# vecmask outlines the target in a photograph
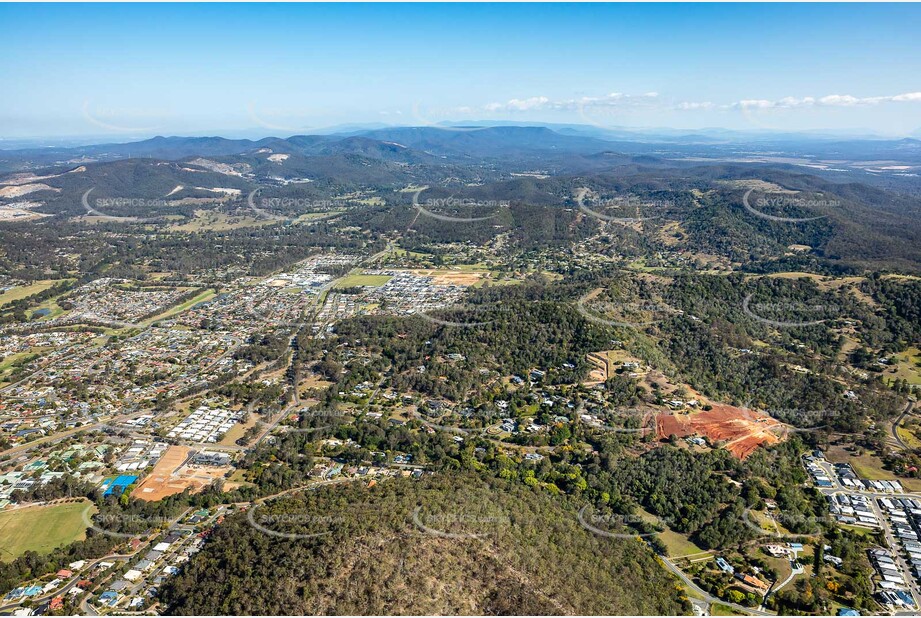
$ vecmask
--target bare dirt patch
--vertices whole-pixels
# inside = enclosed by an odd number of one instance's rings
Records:
[[[412,270],[411,273],[420,276],[428,276],[433,278],[432,284],[437,285],[447,285],[470,286],[477,284],[482,278],[490,276],[488,272],[470,271],[423,270]]]
[[[660,439],[674,435],[680,438],[697,434],[706,437],[712,442],[723,442],[725,448],[741,459],[747,458],[758,446],[774,444],[780,441],[777,432],[783,430],[783,424],[767,415],[758,412],[731,406],[715,405],[711,410],[688,413],[660,413],[656,419],[657,435]]]
[[[587,355],[588,361],[593,364],[595,368],[590,371],[588,379],[583,383],[587,385],[592,385],[604,382],[608,379],[609,371],[607,358],[601,353],[591,353]]]
[[[586,359],[595,367],[591,370],[587,380],[583,384],[592,385],[604,382],[611,377],[618,371],[623,369],[626,363],[634,363],[630,367],[630,373],[645,376],[648,370],[645,362],[638,358],[630,355],[626,350],[616,349],[589,353]]]
[[[260,422],[260,418],[259,415],[250,413],[246,423],[237,423],[229,430],[227,432],[219,444],[225,446],[232,446],[236,444],[236,440],[242,438],[246,431],[250,429]]]
[[[62,190],[43,183],[35,183],[33,184],[27,184],[11,186],[0,188],[0,197],[7,198],[16,198],[36,192],[41,191],[52,191],[58,193]]]
[[[192,450],[188,447],[180,446],[171,446],[161,458],[153,470],[132,493],[133,497],[148,501],[157,501],[169,496],[181,493],[188,488],[194,493],[200,492],[218,478],[222,478],[231,468],[191,465],[185,464]]]
[[[787,189],[775,183],[770,182],[758,179],[741,179],[739,180],[719,181],[718,184],[728,187],[739,189],[752,189],[760,191],[775,193],[794,194],[798,193],[798,191]]]

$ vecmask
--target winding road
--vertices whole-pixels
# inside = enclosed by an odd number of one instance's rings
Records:
[[[891,426],[891,434],[896,443],[900,446],[902,450],[909,450],[910,448],[902,439],[898,432],[898,428],[904,419],[912,410],[915,402],[909,401],[904,411]]]
[[[667,569],[677,576],[687,587],[710,604],[718,604],[730,607],[737,611],[747,615],[770,616],[775,616],[776,614],[753,608],[750,608],[729,602],[713,596],[701,588],[670,560],[664,556],[659,555],[658,557]]]

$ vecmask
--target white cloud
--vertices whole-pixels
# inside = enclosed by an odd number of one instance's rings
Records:
[[[921,92],[911,92],[889,96],[861,97],[844,94],[833,94],[820,97],[807,96],[799,98],[790,96],[777,99],[742,99],[725,105],[708,101],[687,101],[677,102],[661,97],[659,93],[653,91],[640,94],[627,94],[619,92],[612,92],[605,95],[563,99],[552,99],[544,95],[510,99],[504,102],[494,102],[476,107],[467,106],[452,108],[447,115],[473,115],[484,112],[495,114],[546,111],[576,112],[591,116],[604,113],[618,114],[624,111],[645,109],[650,110],[710,111],[717,110],[725,111],[730,110],[750,111],[803,109],[825,107],[865,107],[888,103],[921,103]]]
[[[836,94],[824,96],[819,98],[809,97],[800,98],[788,97],[776,100],[753,99],[741,100],[726,107],[744,110],[761,109],[789,109],[809,107],[845,107],[868,106],[891,102],[921,102],[921,91],[888,96],[865,97],[861,98],[850,95],[842,95]]]
[[[540,96],[523,99],[512,99],[504,103],[490,103],[485,106],[486,111],[528,111],[538,109],[545,109],[551,102],[548,97]]]
[[[682,110],[709,110],[714,108],[717,106],[713,103],[708,101],[706,102],[682,102],[677,105],[677,109]]]
[[[825,106],[852,106],[862,104],[876,104],[882,97],[877,97],[865,99],[860,99],[850,95],[829,95],[818,99],[818,104]]]
[[[816,100],[812,97],[805,97],[801,99],[798,99],[794,97],[786,97],[777,101],[777,106],[787,108],[804,107],[814,105]]]
[[[735,104],[735,105],[744,110],[751,109],[764,109],[769,108],[773,106],[772,102],[767,100],[742,100]]]
[[[487,104],[484,109],[490,112],[515,112],[541,110],[568,111],[589,108],[605,108],[634,107],[647,105],[656,100],[659,95],[655,92],[648,92],[641,95],[631,95],[615,92],[603,96],[556,100],[552,100],[545,96],[536,96],[525,99],[512,99],[503,103],[498,102]]]

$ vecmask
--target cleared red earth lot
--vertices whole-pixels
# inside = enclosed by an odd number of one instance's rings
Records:
[[[667,438],[672,435],[679,437],[685,437],[697,434],[706,437],[712,442],[724,442],[723,446],[740,459],[744,459],[754,451],[758,446],[774,444],[780,441],[777,432],[783,431],[785,425],[767,415],[752,410],[722,405],[714,405],[711,410],[682,413],[667,413],[659,414],[656,420],[657,434],[658,438]]]

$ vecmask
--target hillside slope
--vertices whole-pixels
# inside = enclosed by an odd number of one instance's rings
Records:
[[[467,476],[439,476],[416,480],[389,480],[369,489],[360,484],[325,488],[258,507],[248,515],[257,526],[252,526],[244,513],[226,519],[200,553],[162,589],[162,598],[171,614],[378,614],[491,614],[555,615],[564,614],[682,614],[678,585],[637,539],[599,537],[580,526],[574,509],[562,505],[546,493],[496,481],[488,482]],[[256,527],[287,533],[320,535],[295,540],[267,534]]]

